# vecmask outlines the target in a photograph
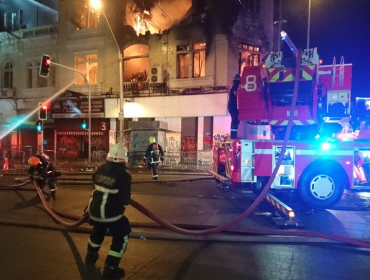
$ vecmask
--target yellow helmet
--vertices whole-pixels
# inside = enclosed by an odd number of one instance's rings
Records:
[[[152,144],[156,142],[156,138],[153,136],[152,135],[149,139],[150,144]]]
[[[33,156],[29,158],[28,162],[29,166],[31,166],[36,168],[39,163],[40,163],[40,159],[34,156]]]

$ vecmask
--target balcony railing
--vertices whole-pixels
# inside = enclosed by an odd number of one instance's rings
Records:
[[[124,82],[123,87],[124,97],[145,97],[167,95],[167,96],[178,95],[198,95],[202,94],[223,93],[228,92],[229,88],[226,86],[204,86],[198,84],[192,85],[188,83],[183,83],[183,85],[189,87],[167,87],[167,83],[160,83],[138,82]]]

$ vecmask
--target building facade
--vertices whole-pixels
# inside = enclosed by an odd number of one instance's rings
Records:
[[[37,108],[40,102],[48,104],[49,110],[48,120],[44,122],[44,149],[56,152],[58,158],[87,158],[88,133],[80,127],[82,123],[88,121],[88,99],[91,98],[91,148],[94,158],[108,151],[109,145],[116,141],[120,128],[119,111],[124,111],[124,129],[130,134],[130,121],[159,121],[168,123],[168,138],[179,135],[175,142],[172,138],[164,140],[182,150],[211,150],[213,140],[225,137],[230,132],[230,117],[227,111],[228,91],[234,75],[241,72],[244,65],[259,65],[272,48],[273,28],[273,2],[268,0],[249,0],[239,1],[183,0],[160,3],[156,1],[145,7],[142,1],[124,1],[118,0],[102,1],[102,10],[91,7],[88,1],[59,0],[58,23],[29,28],[19,24],[20,28],[0,32],[1,100],[1,148],[37,150],[37,132],[32,124],[38,119]],[[41,54],[49,54],[52,59],[49,76],[45,78],[38,76]],[[126,136],[125,142],[130,145],[131,138]],[[120,65],[122,65],[122,83],[120,79]]]

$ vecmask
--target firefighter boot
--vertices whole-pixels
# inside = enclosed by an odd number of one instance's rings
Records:
[[[106,265],[103,272],[103,278],[106,279],[110,279],[121,278],[125,277],[125,270],[121,268],[118,267],[114,267]]]
[[[99,257],[99,254],[97,253],[93,253],[87,252],[85,259],[85,265],[95,265],[95,264]]]

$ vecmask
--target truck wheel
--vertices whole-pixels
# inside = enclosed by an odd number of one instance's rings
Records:
[[[253,184],[252,189],[253,193],[258,196],[260,195],[263,189],[266,185],[269,179],[269,177],[265,176],[263,177],[259,177],[257,178],[257,182]]]
[[[300,185],[298,189],[300,196],[304,203],[313,208],[318,209],[324,209],[329,208],[333,206],[338,203],[342,196],[344,190],[344,186],[339,177],[340,171],[335,168],[331,168],[331,170],[325,171],[314,169],[309,170],[304,176]]]

